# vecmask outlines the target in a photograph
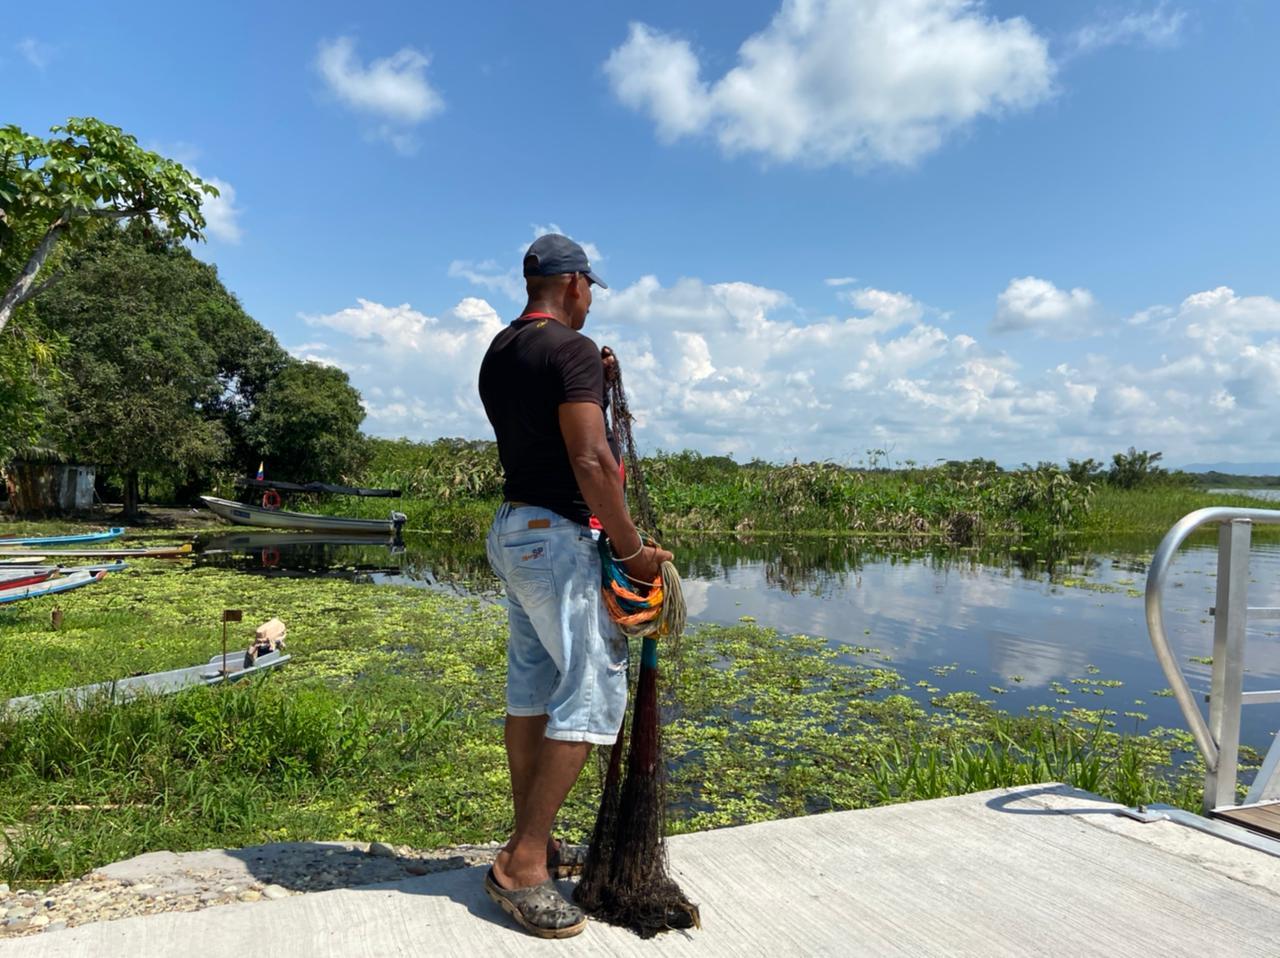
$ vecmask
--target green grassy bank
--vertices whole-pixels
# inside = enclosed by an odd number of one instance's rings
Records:
[[[502,610],[478,600],[328,579],[272,579],[151,562],[56,599],[65,614],[61,630],[50,629],[51,598],[0,608],[0,698],[201,662],[219,648],[221,608],[245,610],[234,645],[244,646],[251,626],[277,614],[288,624],[292,663],[249,684],[72,712],[54,707],[36,718],[0,719],[0,833],[0,880],[30,884],[55,881],[141,851],[242,845],[270,840],[371,839],[426,847],[499,838],[510,828],[502,736],[505,622]],[[1158,729],[1147,735],[1120,735],[1105,712],[1036,710],[1012,717],[967,693],[946,696],[925,707],[906,696],[903,679],[870,647],[838,656],[819,638],[782,635],[747,624],[699,629],[663,652],[673,831],[699,829],[1037,781],[1063,780],[1128,803],[1163,801],[1195,807],[1197,770],[1177,763],[1187,736]],[[564,835],[582,838],[593,822],[599,771],[593,766],[569,799],[559,824]]]

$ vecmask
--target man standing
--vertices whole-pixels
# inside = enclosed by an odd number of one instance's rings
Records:
[[[560,848],[551,835],[554,819],[594,745],[612,745],[622,723],[627,697],[627,644],[603,607],[598,543],[588,521],[596,516],[629,577],[651,582],[671,553],[643,543],[629,515],[617,463],[607,441],[604,414],[604,370],[599,349],[580,333],[592,302],[591,285],[607,286],[592,272],[584,249],[566,237],[551,233],[534,241],[523,260],[529,302],[520,316],[495,337],[481,365],[478,390],[495,433],[505,477],[504,497],[487,539],[488,560],[506,586],[509,614],[506,743],[516,829],[485,879],[487,894],[531,933],[548,938],[571,937],[586,928],[586,915],[557,891],[548,866],[559,864]]]

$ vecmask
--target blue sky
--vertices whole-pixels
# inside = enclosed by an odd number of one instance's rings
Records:
[[[890,449],[894,460],[984,456],[1007,462],[1103,457],[1130,445],[1162,451],[1170,462],[1272,459],[1280,434],[1280,276],[1276,268],[1280,139],[1274,38],[1280,34],[1280,6],[1266,2],[979,3],[960,0],[747,0],[733,4],[454,4],[227,3],[199,11],[139,2],[130,17],[101,17],[90,4],[66,4],[57,28],[0,42],[0,119],[37,133],[73,114],[111,121],[223,186],[200,256],[217,263],[224,281],[295,355],[344,367],[367,401],[369,433],[418,437],[489,435],[473,384],[486,340],[519,310],[519,253],[541,231],[555,227],[588,245],[612,291],[597,298],[586,333],[619,349],[643,447],[857,462],[868,448]]]

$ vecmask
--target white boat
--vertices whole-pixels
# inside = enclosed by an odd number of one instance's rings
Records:
[[[162,672],[124,678],[73,688],[14,698],[0,704],[0,714],[29,714],[37,711],[48,702],[59,701],[77,707],[99,700],[105,700],[115,704],[143,695],[160,695],[173,693],[195,685],[211,685],[238,680],[270,669],[289,661],[291,656],[280,651],[263,654],[252,660],[242,651],[230,651],[225,655],[217,654],[204,664]]]
[[[282,529],[317,530],[351,533],[386,534],[398,534],[407,519],[403,513],[392,511],[387,520],[361,519],[300,513],[277,509],[269,509],[210,496],[200,496],[206,505],[219,516],[233,523],[260,527]]]

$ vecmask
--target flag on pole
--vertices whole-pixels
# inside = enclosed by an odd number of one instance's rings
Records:
[[[264,461],[260,461],[260,464],[257,471],[256,478],[258,481],[262,481],[264,478]]]

